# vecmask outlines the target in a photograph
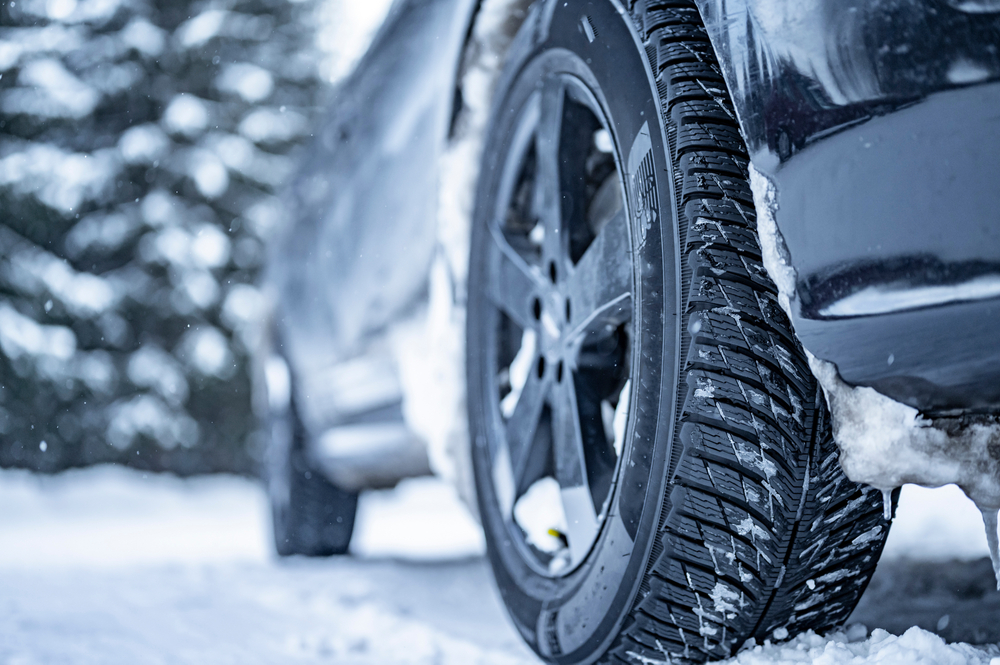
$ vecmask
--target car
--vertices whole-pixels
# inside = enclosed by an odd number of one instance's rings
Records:
[[[433,471],[455,482],[483,525],[497,586],[515,628],[544,662],[564,664],[701,662],[731,656],[748,642],[830,629],[845,622],[876,568],[900,484],[959,484],[982,509],[995,561],[1000,490],[1000,350],[995,331],[1000,323],[1000,2],[989,0],[399,0],[356,69],[340,86],[286,198],[284,231],[272,244],[264,285],[272,310],[258,364],[259,403],[272,432],[267,469],[278,553],[324,555],[347,552],[358,492]]]

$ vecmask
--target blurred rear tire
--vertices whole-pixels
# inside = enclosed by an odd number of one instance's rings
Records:
[[[313,557],[347,554],[353,530],[358,498],[358,493],[344,490],[332,483],[311,465],[305,449],[305,430],[295,410],[294,401],[284,413],[271,415],[270,440],[266,458],[265,477],[271,509],[274,540],[276,551],[281,556],[301,555]]]

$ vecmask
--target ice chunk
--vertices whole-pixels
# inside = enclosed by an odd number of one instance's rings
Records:
[[[892,517],[892,490],[884,489],[882,490],[883,504],[883,513],[885,521],[891,521]]]
[[[986,417],[955,422],[947,418],[931,421],[921,417],[916,409],[894,401],[871,388],[850,386],[843,382],[832,364],[816,358],[809,354],[810,367],[822,386],[833,417],[834,436],[841,450],[841,463],[848,477],[857,482],[863,482],[881,490],[891,490],[905,483],[913,483],[933,487],[954,483],[961,487],[980,508],[1000,509],[1000,461],[995,452],[1000,441],[1000,424]]]
[[[914,408],[896,402],[868,387],[852,387],[843,382],[832,364],[816,358],[809,354],[810,367],[822,385],[833,419],[833,432],[841,452],[840,462],[850,480],[866,483],[886,492],[907,482],[936,488],[950,483],[958,485],[982,511],[1000,588],[1000,559],[994,545],[997,538],[996,512],[1000,507],[1000,462],[997,452],[1000,442],[1000,423],[991,418],[929,421],[921,417]]]
[[[992,563],[997,580],[997,588],[1000,592],[1000,543],[998,543],[998,511],[991,509],[983,508],[982,511]]]
[[[776,187],[751,164],[749,168],[751,188],[757,211],[757,230],[762,253],[762,260],[770,278],[778,286],[779,296],[779,304],[789,317],[792,318],[791,301],[795,294],[796,274],[791,264],[790,255],[777,227],[775,219],[775,213],[778,207]]]

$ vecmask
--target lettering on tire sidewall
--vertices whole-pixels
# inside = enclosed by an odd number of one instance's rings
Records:
[[[653,162],[652,144],[649,132],[648,122],[644,122],[634,140],[628,155],[626,177],[628,185],[628,198],[637,250],[645,245],[648,233],[653,227],[657,217],[658,204]]]

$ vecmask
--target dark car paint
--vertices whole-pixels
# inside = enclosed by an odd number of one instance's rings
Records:
[[[821,315],[826,306],[869,286],[885,285],[895,289],[959,283],[982,275],[1000,275],[1000,3],[992,1],[927,0],[696,0],[720,60],[755,167],[771,180],[777,191],[776,223],[797,276],[792,322],[804,346],[818,357],[835,363],[846,382],[871,386],[896,399],[925,410],[1000,407],[1000,345],[994,332],[1000,325],[1000,304],[995,300],[941,305],[925,311],[906,311],[840,318]]]
[[[871,386],[892,397],[925,410],[960,408],[994,410],[1000,407],[1000,347],[993,332],[1000,326],[1000,302],[989,300],[871,316],[832,318],[819,314],[826,304],[872,284],[946,284],[1000,271],[1000,186],[1000,1],[984,0],[697,0],[723,69],[754,164],[777,187],[777,224],[799,278],[792,303],[795,330],[812,354],[835,363],[847,382]],[[295,183],[286,234],[274,244],[268,282],[279,295],[282,337],[296,378],[315,384],[322,368],[343,361],[419,299],[425,287],[437,198],[437,162],[458,97],[455,75],[479,0],[397,0],[386,24],[353,75],[342,84]],[[336,409],[322,417],[325,405],[315,404],[313,421],[337,419]],[[394,150],[382,150],[390,136],[397,139]],[[414,120],[402,127],[401,113]]]

